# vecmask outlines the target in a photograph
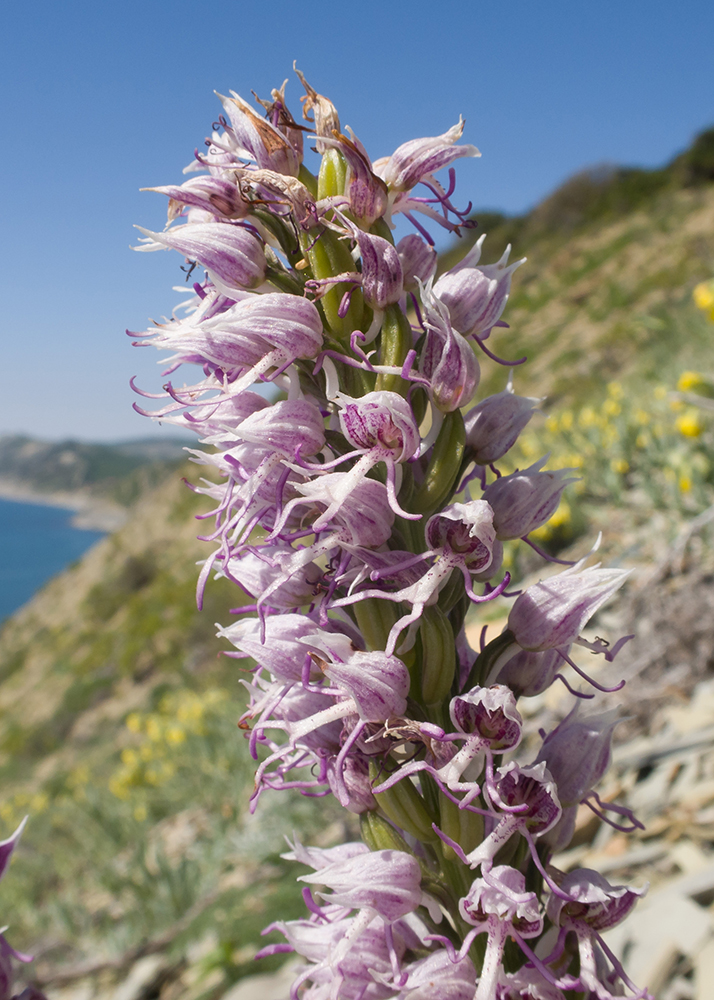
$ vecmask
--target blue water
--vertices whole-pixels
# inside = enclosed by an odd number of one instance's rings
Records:
[[[25,604],[43,584],[78,558],[95,542],[103,536],[102,532],[74,528],[69,524],[74,512],[59,508],[0,499],[0,621]]]

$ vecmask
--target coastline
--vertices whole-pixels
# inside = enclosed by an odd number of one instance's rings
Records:
[[[56,507],[74,511],[74,515],[70,522],[73,528],[87,530],[100,531],[110,533],[122,527],[128,519],[128,511],[120,505],[107,500],[102,500],[80,491],[52,491],[42,492],[19,480],[0,477],[0,499]]]

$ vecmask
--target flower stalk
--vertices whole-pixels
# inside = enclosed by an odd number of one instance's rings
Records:
[[[291,993],[306,1000],[450,998],[464,1000],[546,997],[561,1000],[569,990],[608,1000],[613,981],[633,989],[622,968],[604,951],[599,932],[630,912],[638,893],[605,884],[592,873],[553,874],[549,860],[569,842],[578,803],[596,798],[594,787],[608,767],[614,719],[573,713],[548,735],[534,760],[518,760],[522,721],[516,703],[553,683],[576,644],[612,659],[621,645],[583,639],[586,623],[623,583],[626,573],[578,564],[555,576],[544,561],[544,578],[509,601],[510,576],[502,570],[503,541],[523,539],[550,518],[570,480],[567,470],[544,470],[545,458],[522,471],[503,476],[495,464],[512,448],[540,400],[514,395],[511,377],[502,393],[478,397],[480,362],[499,363],[486,338],[498,341],[514,271],[523,261],[480,264],[483,236],[456,266],[435,280],[434,226],[461,236],[474,224],[454,203],[455,160],[480,156],[475,146],[461,144],[462,121],[440,136],[409,141],[375,163],[354,134],[342,132],[336,108],[298,75],[305,89],[302,108],[320,160],[313,172],[304,161],[303,132],[286,107],[284,87],[263,104],[265,118],[237,95],[222,99],[228,118],[191,169],[207,176],[155,190],[170,196],[165,232],[148,232],[139,250],[176,250],[205,269],[183,314],[140,336],[171,354],[169,373],[182,364],[199,365],[202,375],[189,387],[166,386],[167,403],[154,415],[195,430],[205,448],[193,457],[220,477],[198,487],[215,505],[200,589],[221,574],[254,597],[251,615],[220,626],[220,634],[255,665],[246,684],[250,705],[240,721],[258,764],[253,807],[262,793],[295,789],[309,796],[330,794],[359,818],[363,841],[323,851],[296,845],[288,856],[309,866],[306,918],[272,926],[288,943],[267,945],[263,955],[291,949],[306,959]],[[464,625],[497,606],[509,625],[479,650],[471,649]],[[546,918],[578,941],[579,957],[539,958]],[[400,212],[416,230],[394,245],[394,219]],[[271,403],[254,392],[265,382],[274,390]]]

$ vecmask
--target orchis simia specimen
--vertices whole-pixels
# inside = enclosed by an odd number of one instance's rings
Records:
[[[459,236],[473,224],[454,196],[456,160],[480,155],[474,146],[461,143],[461,121],[439,136],[405,142],[390,156],[373,162],[355,134],[341,127],[336,108],[298,75],[305,90],[301,125],[286,107],[284,87],[262,103],[265,117],[236,95],[221,98],[226,115],[186,171],[197,176],[156,190],[169,196],[168,225],[162,233],[144,232],[139,250],[178,250],[197,280],[176,316],[139,336],[171,354],[162,406],[149,415],[195,431],[205,447],[192,455],[214,475],[193,488],[210,498],[215,525],[203,533],[211,547],[198,579],[199,604],[210,575],[226,576],[250,596],[219,633],[256,666],[246,672],[249,706],[240,720],[258,765],[252,805],[268,790],[295,789],[310,797],[331,794],[360,819],[363,841],[325,850],[294,845],[291,856],[306,865],[306,918],[272,925],[285,941],[266,945],[262,953],[296,952],[304,959],[292,997],[490,1000],[577,995],[606,999],[636,991],[599,934],[631,910],[637,895],[587,872],[562,874],[550,866],[552,853],[568,844],[580,802],[623,830],[638,822],[620,806],[602,803],[594,789],[609,764],[613,717],[571,713],[545,740],[535,760],[516,760],[523,727],[516,700],[543,692],[569,662],[588,684],[601,688],[570,657],[574,643],[612,660],[620,645],[582,639],[584,626],[628,574],[579,563],[555,574],[544,563],[544,578],[515,597],[505,631],[475,653],[468,644],[463,623],[469,610],[509,600],[509,574],[502,569],[504,541],[524,540],[550,518],[570,480],[568,470],[544,471],[545,459],[507,476],[496,467],[531,418],[539,400],[515,395],[512,376],[499,394],[478,398],[481,362],[517,367],[524,359],[504,362],[497,342],[513,273],[523,261],[480,264],[483,236],[457,265],[436,279],[435,226]],[[183,362],[201,369],[189,384],[172,375]],[[395,243],[394,223],[400,213],[415,230]],[[308,143],[320,157],[316,174],[302,160]]]

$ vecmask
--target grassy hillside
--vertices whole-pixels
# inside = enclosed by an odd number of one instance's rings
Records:
[[[131,504],[147,489],[158,484],[171,470],[175,470],[185,459],[183,446],[194,442],[175,438],[155,438],[112,444],[96,444],[71,440],[48,442],[20,435],[0,436],[0,483],[9,483],[39,493],[77,493],[112,501],[123,506]]]
[[[516,273],[506,316],[511,330],[492,332],[489,348],[504,358],[528,357],[529,364],[516,374],[516,389],[549,396],[549,405],[603,397],[606,384],[614,378],[648,382],[677,379],[679,372],[711,362],[711,328],[690,301],[693,286],[714,272],[714,129],[700,135],[692,147],[660,171],[603,169],[575,176],[525,217],[506,218],[495,213],[475,213],[480,224],[442,258],[442,267],[450,266],[479,234],[487,233],[482,261],[496,260],[510,241],[514,259],[526,255],[529,260]],[[489,365],[483,389],[490,389],[500,380]]]
[[[284,847],[283,835],[312,825],[308,800],[264,804],[259,825],[245,814],[253,770],[236,723],[242,706],[241,663],[221,656],[213,622],[227,622],[238,595],[220,580],[209,588],[203,613],[195,611],[195,562],[207,553],[196,539],[198,499],[175,477],[139,503],[128,526],[93,548],[79,564],[54,580],[3,628],[0,638],[0,765],[3,791],[0,818],[4,830],[13,828],[26,812],[32,817],[4,889],[5,911],[11,915],[14,945],[36,951],[35,973],[43,980],[60,968],[132,958],[157,942],[171,942],[178,954],[209,927],[217,931],[213,958],[229,981],[249,967],[262,926],[302,904],[276,853]],[[246,907],[252,878],[259,878],[264,891]],[[330,811],[321,810],[320,825],[329,825]]]
[[[209,588],[204,612],[194,610],[195,562],[206,555],[192,517],[202,503],[178,481],[179,471],[138,503],[126,528],[101,543],[6,624],[0,636],[0,767],[3,779],[0,822],[7,833],[27,811],[32,818],[2,890],[15,946],[35,949],[38,978],[57,982],[58,968],[93,966],[95,977],[151,951],[166,950],[178,984],[172,996],[217,997],[228,983],[249,971],[260,928],[274,918],[302,911],[297,888],[278,857],[282,836],[295,826],[328,839],[338,833],[328,800],[265,798],[255,820],[244,812],[253,769],[235,725],[242,704],[240,662],[221,657],[213,622],[229,622],[236,591],[219,581]],[[714,440],[707,416],[673,394],[682,372],[703,373],[688,384],[710,394],[714,360],[713,328],[691,302],[693,284],[714,272],[714,133],[709,133],[662,171],[600,170],[575,178],[520,220],[480,214],[487,238],[483,260],[495,260],[508,240],[530,260],[516,274],[507,316],[511,329],[494,331],[488,346],[507,359],[527,354],[530,364],[515,373],[517,392],[548,397],[545,416],[535,420],[514,460],[523,465],[554,449],[552,466],[573,465],[583,477],[540,541],[558,550],[594,525],[610,527],[609,544],[645,559],[653,523],[663,539],[714,499]],[[502,389],[507,374],[489,363],[482,393]],[[89,455],[83,483],[101,478]],[[58,458],[53,468],[64,475],[75,462]]]

